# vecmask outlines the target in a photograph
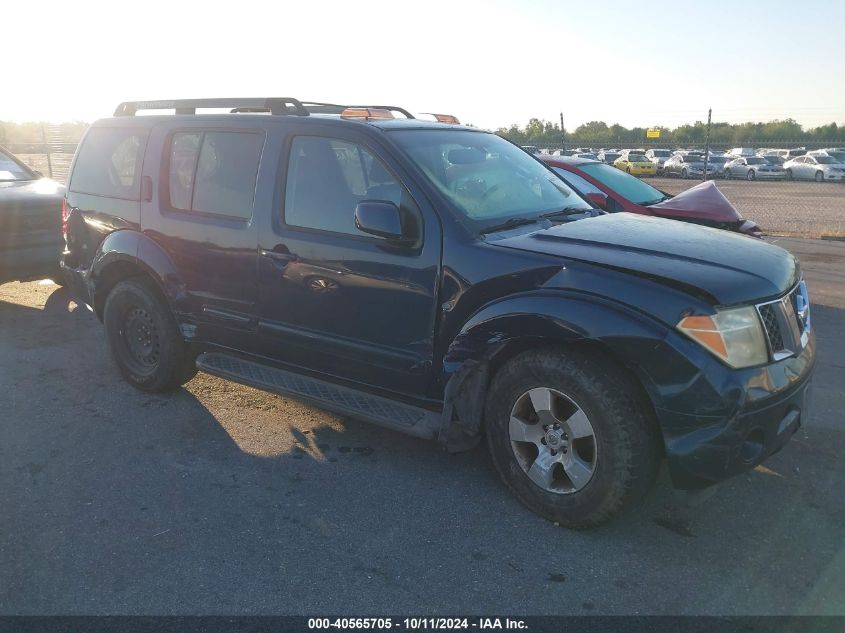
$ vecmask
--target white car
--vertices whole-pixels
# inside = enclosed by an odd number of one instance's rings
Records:
[[[812,156],[804,155],[785,162],[783,166],[786,171],[787,179],[801,179],[814,180],[818,182],[829,181],[840,181],[845,180],[845,163],[838,162],[835,158],[827,156]]]
[[[662,173],[664,164],[672,155],[672,151],[668,149],[650,149],[645,152],[645,156],[654,163],[658,173]]]

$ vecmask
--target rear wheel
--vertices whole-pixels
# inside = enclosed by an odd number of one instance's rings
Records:
[[[822,171],[817,171],[815,174],[815,181],[818,182],[823,182],[824,178],[824,175]]]
[[[194,358],[180,334],[171,310],[152,283],[140,278],[133,278],[118,283],[109,293],[104,310],[104,322],[108,344],[113,358],[124,378],[137,389],[148,392],[163,392],[177,388],[192,378],[196,371]]]
[[[754,169],[749,169],[746,175],[746,179],[750,181],[756,180],[755,179],[756,175]]]
[[[793,180],[793,173],[791,169],[787,169],[786,172],[786,179],[789,180]]]
[[[681,176],[683,179],[687,179],[688,177],[688,172],[686,168],[684,168],[681,173]]]
[[[596,526],[638,502],[652,486],[658,470],[660,453],[656,427],[630,379],[613,364],[577,351],[563,352],[526,352],[512,359],[497,372],[491,384],[485,410],[485,420],[489,450],[502,480],[521,502],[537,514],[570,528],[581,529]]]
[[[730,169],[726,169],[724,173],[725,178],[728,180],[729,180],[732,178]]]

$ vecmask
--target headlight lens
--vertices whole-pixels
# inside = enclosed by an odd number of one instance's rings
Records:
[[[768,355],[765,335],[756,309],[752,306],[717,311],[713,316],[687,316],[677,324],[678,329],[729,365],[735,368],[741,368],[768,363]]]

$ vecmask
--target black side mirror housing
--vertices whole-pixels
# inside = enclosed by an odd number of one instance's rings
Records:
[[[404,238],[402,226],[400,211],[396,204],[388,201],[366,200],[357,204],[355,211],[355,226],[361,231],[368,234],[392,240],[400,240]]]

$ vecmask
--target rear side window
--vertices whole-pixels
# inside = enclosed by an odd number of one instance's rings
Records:
[[[208,131],[204,132],[180,132],[172,135],[169,150],[167,191],[171,208],[178,210],[219,215],[246,220],[252,217],[257,176],[264,139],[263,133]]]
[[[140,200],[140,176],[143,148],[146,141],[146,131],[134,129],[104,127],[91,129],[88,133],[78,156],[69,187],[74,192],[131,200]]]

